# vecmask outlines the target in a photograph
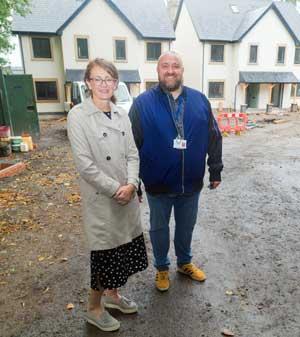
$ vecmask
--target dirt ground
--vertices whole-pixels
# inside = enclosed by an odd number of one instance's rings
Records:
[[[42,136],[36,151],[26,154],[13,155],[15,159],[21,159],[27,161],[28,169],[18,176],[0,180],[0,317],[2,337],[94,337],[99,336],[138,337],[220,337],[222,329],[227,328],[238,337],[300,337],[300,238],[299,234],[300,212],[300,114],[295,113],[283,117],[287,122],[280,124],[265,123],[239,136],[233,135],[224,138],[224,163],[223,182],[219,189],[210,191],[206,186],[201,194],[198,222],[194,234],[193,246],[194,262],[202,266],[209,277],[205,283],[199,284],[176,273],[173,244],[171,247],[171,289],[166,293],[160,294],[154,287],[154,270],[152,266],[142,273],[132,277],[122,292],[139,303],[139,314],[125,316],[113,311],[114,315],[121,321],[121,329],[114,333],[104,333],[85,323],[84,318],[89,280],[89,261],[81,224],[79,188],[66,134],[65,121],[50,121],[42,123]],[[148,206],[144,200],[142,211],[150,263],[152,259],[148,233]],[[67,310],[67,304],[73,304],[73,309]]]

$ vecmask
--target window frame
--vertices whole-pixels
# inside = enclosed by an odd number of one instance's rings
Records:
[[[158,79],[145,79],[144,82],[144,86],[145,90],[149,90],[151,88],[147,89],[147,83],[156,83],[153,85],[157,85],[159,83]]]
[[[158,60],[160,56],[163,52],[163,46],[162,41],[154,41],[148,40],[150,41],[145,41],[145,62],[150,63],[157,63]],[[160,54],[157,59],[149,60],[148,57],[148,48],[147,48],[149,43],[159,43],[161,48],[160,53]]]
[[[127,42],[127,38],[125,37],[113,37],[113,52],[114,62],[119,63],[127,63],[128,61],[128,57]],[[125,59],[117,59],[117,50],[116,41],[124,41],[125,43]]]
[[[58,79],[56,78],[34,78],[33,80],[34,84],[34,88],[35,98],[37,103],[60,103],[59,86]],[[37,94],[36,86],[36,82],[55,82],[56,84],[57,99],[53,100],[49,99],[42,100],[38,99]]]
[[[299,98],[300,96],[300,83],[293,83],[291,86],[291,92],[290,97],[292,98],[294,97]],[[294,85],[296,85],[296,90],[295,88],[296,92],[296,95],[292,95]],[[299,95],[297,95],[298,89],[299,91]]]
[[[215,79],[210,79],[212,80],[208,80],[208,85],[207,96],[209,100],[225,100],[225,82],[224,78],[223,80],[219,79],[221,80]],[[223,97],[210,97],[209,95],[210,83],[223,83]]]
[[[54,60],[53,51],[53,46],[52,37],[48,36],[36,35],[32,36],[30,36],[30,42],[31,60],[34,61],[52,61]],[[43,58],[45,57],[35,57],[34,53],[33,40],[34,39],[48,39],[49,41],[51,57]]]
[[[215,64],[224,65],[225,63],[225,48],[226,50],[225,46],[227,46],[223,43],[211,43],[210,46],[210,59],[209,63],[211,64]],[[221,61],[216,61],[212,59],[212,47],[215,46],[223,46],[223,60]]]
[[[296,47],[298,46],[295,47],[294,61],[294,65],[299,66],[300,64],[300,46]],[[297,63],[295,62],[296,60],[296,51],[299,50],[299,63]]]
[[[279,44],[281,45],[277,45],[276,61],[276,65],[281,66],[285,65],[286,63],[287,50],[287,46],[283,44]],[[284,57],[284,59],[282,63],[280,62],[278,62],[279,50],[279,48],[285,48]]]
[[[257,43],[253,43],[249,44],[248,60],[248,64],[251,65],[258,65],[258,61],[259,49],[259,44]],[[252,47],[256,47],[257,48],[256,53],[256,62],[251,62],[251,49]]]
[[[87,35],[74,35],[74,40],[75,54],[75,58],[77,62],[88,62],[90,58],[90,49],[89,36]],[[77,40],[80,39],[85,39],[87,40],[87,44],[88,58],[79,58],[78,51],[78,44]]]

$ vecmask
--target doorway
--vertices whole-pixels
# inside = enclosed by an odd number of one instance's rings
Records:
[[[271,102],[274,107],[282,107],[283,89],[283,84],[275,84],[272,89],[271,98]]]
[[[248,85],[246,95],[246,103],[249,109],[250,108],[258,108],[259,87],[259,84],[253,83]]]

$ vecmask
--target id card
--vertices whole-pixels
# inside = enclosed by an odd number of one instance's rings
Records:
[[[187,141],[184,139],[183,139],[178,138],[174,139],[173,143],[173,147],[174,149],[178,149],[182,150],[187,148]]]

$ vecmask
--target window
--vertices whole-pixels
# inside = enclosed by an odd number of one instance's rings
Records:
[[[211,45],[211,57],[210,61],[213,62],[224,62],[224,45]]]
[[[146,90],[147,90],[153,87],[159,83],[156,81],[147,81],[145,82]]]
[[[77,37],[76,39],[77,53],[77,59],[80,60],[88,60],[89,58],[88,42],[88,38],[81,37]]]
[[[295,86],[296,88],[296,97],[300,97],[300,84],[295,85],[293,84],[292,84],[291,89],[291,97],[294,97],[295,95]]]
[[[258,45],[257,47],[257,45],[251,45],[250,48],[249,63],[254,64],[258,63],[257,62]]]
[[[118,61],[126,61],[127,57],[126,56],[126,40],[124,39],[116,39],[115,42],[115,60]]]
[[[278,49],[277,60],[277,64],[284,64],[285,62],[285,53],[286,47],[282,46],[279,46]]]
[[[209,82],[209,90],[208,97],[210,98],[223,99],[224,97],[224,82],[215,81],[213,82]]]
[[[237,5],[231,4],[230,6],[232,11],[234,14],[238,14],[239,13],[239,9]]]
[[[294,64],[300,64],[300,49],[299,47],[295,49],[295,53]]]
[[[56,80],[35,80],[35,86],[36,96],[37,102],[41,102],[58,101],[58,97],[57,82]]]
[[[147,50],[147,61],[157,61],[159,57],[161,54],[161,43],[159,42],[147,42],[146,46]]]
[[[32,48],[33,58],[42,59],[50,59],[52,58],[51,47],[50,38],[38,37],[32,37]]]

